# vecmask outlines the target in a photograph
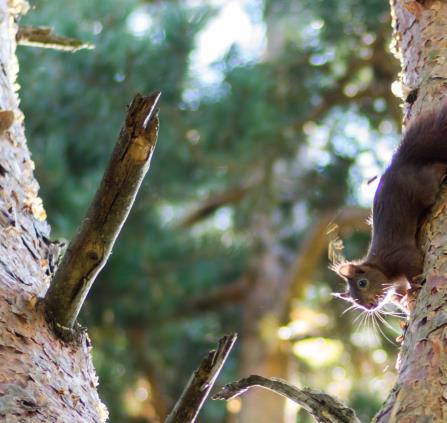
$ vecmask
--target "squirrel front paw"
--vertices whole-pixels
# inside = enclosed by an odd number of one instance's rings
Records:
[[[426,280],[426,277],[424,273],[421,273],[421,274],[414,276],[410,282],[411,287],[409,291],[413,290],[414,289],[418,290],[419,289],[423,286]]]

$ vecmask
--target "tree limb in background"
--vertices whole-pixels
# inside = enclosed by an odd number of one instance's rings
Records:
[[[202,361],[198,369],[193,374],[181,396],[164,423],[186,423],[195,422],[197,416],[211,389],[237,338],[236,333],[222,337],[219,341],[217,350],[211,350],[208,354]]]
[[[133,327],[125,332],[130,341],[131,347],[130,353],[134,358],[135,362],[139,363],[142,372],[150,386],[150,401],[154,409],[159,421],[164,421],[174,402],[168,392],[166,378],[162,367],[157,361],[153,351],[150,347],[150,343],[147,339],[147,326],[144,329]]]
[[[20,26],[17,32],[16,39],[18,45],[32,46],[33,47],[48,48],[65,51],[74,52],[83,49],[93,49],[95,45],[81,41],[77,39],[60,36],[52,33],[52,29],[47,27]]]
[[[278,378],[267,378],[256,375],[252,375],[247,378],[242,379],[225,386],[216,394],[212,396],[212,399],[223,400],[228,400],[244,393],[252,387],[257,386],[270,390],[291,400],[303,407],[306,411],[312,415],[317,422],[324,423],[361,423],[357,417],[354,410],[349,408],[339,400],[322,392],[308,388],[300,389]]]
[[[250,291],[252,284],[251,276],[242,276],[234,281],[214,289],[209,293],[191,298],[178,305],[174,313],[156,322],[159,324],[175,321],[196,315],[202,313],[212,311],[217,311],[226,306],[236,304],[242,302]]]
[[[119,233],[129,213],[143,179],[148,170],[157,139],[158,129],[158,117],[156,108],[160,95],[158,91],[146,97],[137,94],[129,107],[125,122],[99,188],[83,222],[71,242],[55,274],[45,298],[47,319],[54,327],[58,335],[68,340],[75,335],[72,330],[79,312],[90,288],[100,271],[104,267]]]
[[[214,194],[210,196],[185,217],[181,221],[178,226],[181,228],[186,228],[191,226],[204,219],[213,213],[219,208],[231,204],[235,204],[242,200],[249,190],[253,188],[261,182],[259,177],[255,180],[250,182],[242,185],[243,186],[232,187],[220,193]]]

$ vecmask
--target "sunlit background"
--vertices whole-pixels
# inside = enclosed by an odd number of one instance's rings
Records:
[[[330,295],[344,286],[329,270],[326,229],[348,208],[370,208],[379,175],[390,158],[400,132],[400,103],[390,90],[400,67],[389,51],[391,28],[387,2],[380,0],[283,0],[171,1],[104,0],[61,3],[53,0],[35,0],[23,24],[51,26],[57,33],[95,43],[96,49],[72,54],[21,47],[19,53],[21,94],[29,142],[54,238],[70,238],[82,218],[98,184],[125,114],[125,107],[135,93],[162,90],[160,139],[145,184],[108,264],[91,293],[81,320],[93,339],[93,354],[100,381],[100,394],[109,409],[112,423],[162,422],[201,359],[222,334],[235,331],[240,337],[216,385],[255,373],[283,378],[299,386],[310,386],[340,397],[356,409],[362,422],[372,418],[394,383],[399,319],[389,318],[387,324],[360,316],[356,310],[343,313],[348,306]],[[208,400],[200,416],[202,422],[248,423],[310,421],[304,412],[269,393],[250,392],[249,396],[223,403]],[[366,252],[369,234],[363,219],[346,220],[338,229],[347,258],[358,258]]]

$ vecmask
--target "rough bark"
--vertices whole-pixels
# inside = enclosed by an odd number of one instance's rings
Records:
[[[77,347],[67,345],[58,340],[46,325],[42,308],[37,298],[43,295],[48,287],[48,277],[46,273],[49,261],[49,227],[45,221],[45,213],[38,195],[38,185],[33,175],[33,164],[24,138],[23,115],[19,108],[15,81],[18,68],[15,53],[15,35],[17,28],[14,18],[28,9],[26,2],[0,0],[0,110],[3,116],[14,116],[8,123],[0,117],[2,121],[0,135],[0,383],[0,421],[12,422],[103,422],[108,414],[96,391],[97,380],[91,361],[89,340],[85,335]]]
[[[446,310],[447,288],[447,258],[445,250],[447,227],[446,190],[444,190],[422,230],[422,248],[425,252],[424,272],[426,281],[418,295],[400,353],[398,380],[383,407],[376,417],[376,422],[400,422],[447,421],[447,314]],[[391,7],[394,19],[394,36],[396,53],[400,58],[402,67],[401,84],[401,92],[404,102],[404,126],[422,112],[435,108],[445,94],[447,85],[447,67],[445,61],[447,54],[446,32],[447,20],[447,3],[439,1],[403,1],[391,0]]]

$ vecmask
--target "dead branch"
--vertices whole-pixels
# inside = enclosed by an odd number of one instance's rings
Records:
[[[202,361],[198,369],[193,374],[181,396],[164,423],[186,423],[195,422],[198,414],[211,389],[237,338],[236,333],[222,337],[219,341],[217,350],[211,350],[208,354]]]
[[[308,388],[299,389],[283,380],[276,378],[267,378],[256,375],[252,375],[247,378],[242,379],[224,386],[218,393],[212,396],[212,399],[221,400],[228,400],[244,393],[252,387],[257,386],[270,390],[295,402],[304,408],[307,412],[311,414],[317,422],[324,423],[361,423],[357,417],[354,410],[349,408],[339,400],[320,391]]]
[[[129,107],[126,119],[99,188],[83,222],[71,242],[55,274],[45,298],[46,309],[48,321],[52,323],[60,336],[69,335],[88,292],[97,276],[106,263],[118,235],[129,213],[143,179],[149,168],[151,157],[155,147],[158,131],[158,119],[156,106],[160,96],[158,91],[146,97],[137,94]]]
[[[21,26],[17,30],[16,40],[18,45],[32,46],[33,47],[48,48],[65,51],[74,52],[83,49],[92,49],[95,47],[93,44],[87,43],[77,39],[60,36],[53,33],[51,28],[45,27]]]

